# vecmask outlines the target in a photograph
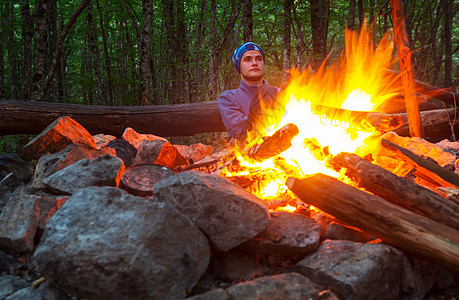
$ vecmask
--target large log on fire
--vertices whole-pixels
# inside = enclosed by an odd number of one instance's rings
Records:
[[[26,101],[9,101],[1,100],[0,105],[0,135],[19,134],[38,134],[56,119],[61,116],[69,116],[83,126],[92,134],[97,134],[101,133],[114,135],[120,137],[126,128],[130,127],[141,133],[149,133],[164,137],[175,136],[190,136],[197,133],[226,131],[221,119],[217,102],[215,101],[175,105],[141,106],[121,106],[117,107],[38,102]]]
[[[381,198],[358,189],[326,175],[319,173],[303,179],[288,178],[287,186],[303,201],[316,207],[355,227],[359,228],[380,238],[386,242],[418,256],[423,257],[447,268],[457,273],[459,272],[459,231],[458,231],[413,212],[400,207]]]
[[[459,205],[448,199],[443,197],[436,193],[405,178],[396,175],[354,154],[346,153],[343,152],[335,156],[332,161],[336,165],[346,170],[346,175],[352,179],[357,185],[395,204],[410,210],[421,214],[428,218],[450,227],[459,231]]]

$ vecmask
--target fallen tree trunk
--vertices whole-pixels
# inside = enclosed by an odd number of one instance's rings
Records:
[[[452,201],[445,198],[432,191],[417,184],[405,178],[396,175],[354,154],[346,153],[341,153],[333,158],[333,163],[341,167],[346,168],[346,175],[361,187],[395,204],[423,215],[428,218],[459,231],[459,206]]]
[[[92,134],[108,134],[120,137],[126,128],[130,127],[140,133],[149,133],[164,137],[177,136],[190,136],[197,133],[226,131],[221,119],[217,101],[175,105],[143,106],[127,106],[117,107],[68,104],[24,101],[11,101],[1,100],[0,105],[0,135],[21,134],[38,134],[56,119],[61,116],[69,116],[83,126]]]
[[[217,102],[213,101],[188,104],[149,106],[124,106],[120,107],[83,105],[56,103],[21,101],[0,100],[0,135],[21,134],[38,134],[56,119],[61,116],[69,116],[83,126],[92,134],[97,134],[101,133],[114,135],[120,137],[126,127],[131,127],[139,133],[148,133],[166,137],[175,136],[188,136],[204,132],[222,132],[226,131],[221,119]],[[450,120],[459,137],[459,110],[451,109],[441,109],[420,112],[427,140],[436,142],[451,136]],[[406,123],[394,131],[401,136],[409,136],[406,113],[392,115],[400,118]],[[454,119],[457,113],[458,120]]]
[[[303,201],[316,207],[355,227],[359,228],[380,238],[386,242],[409,252],[437,263],[457,273],[459,272],[459,232],[449,227],[431,220],[423,216],[395,205],[377,196],[366,193],[331,177],[319,173],[304,179],[289,178],[286,185]]]

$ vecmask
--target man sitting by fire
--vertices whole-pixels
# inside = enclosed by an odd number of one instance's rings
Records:
[[[219,108],[222,120],[228,132],[228,138],[236,140],[240,144],[245,144],[248,131],[261,128],[256,123],[261,121],[261,107],[260,102],[263,102],[263,107],[270,106],[272,107],[276,101],[276,97],[279,89],[275,87],[269,86],[267,82],[263,78],[264,73],[265,55],[262,49],[256,44],[252,42],[247,42],[240,45],[234,52],[232,59],[234,65],[241,77],[240,88],[225,91],[218,97]]]

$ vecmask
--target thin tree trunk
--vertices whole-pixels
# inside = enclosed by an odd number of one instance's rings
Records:
[[[9,69],[10,81],[9,81],[11,96],[12,99],[18,99],[18,84],[17,67],[14,48],[15,48],[14,35],[14,17],[13,4],[13,0],[9,0],[8,13],[8,42],[7,42]]]
[[[210,10],[211,14],[209,31],[210,29],[209,38],[209,96],[210,100],[216,100],[218,91],[218,79],[216,63],[215,59],[217,56],[217,49],[216,41],[217,37],[216,22],[216,0],[211,0]]]
[[[101,79],[99,68],[99,50],[96,44],[96,36],[93,19],[93,7],[91,1],[88,6],[87,20],[88,30],[90,45],[90,49],[93,72],[94,72],[94,77],[96,84],[95,94],[96,100],[97,105],[105,105],[105,100],[103,94]]]
[[[283,53],[283,67],[282,65],[283,70],[282,83],[286,83],[289,77],[289,71],[291,67],[291,38],[292,18],[292,14],[293,0],[284,0],[284,25],[283,46],[284,46]]]
[[[252,6],[252,0],[244,0],[243,3],[243,28],[244,28],[243,32],[243,36],[244,42],[254,41],[253,40],[253,27]]]
[[[347,21],[347,28],[351,30],[354,30],[355,28],[355,12],[356,4],[355,0],[349,0],[349,9]]]
[[[444,14],[444,29],[445,51],[445,74],[444,87],[452,87],[452,31],[453,11],[454,9],[453,2],[449,0],[441,0],[443,8]]]
[[[30,7],[29,0],[21,0],[21,15],[22,43],[21,47],[22,63],[22,74],[21,97],[24,99],[31,99],[32,75],[32,42],[33,34],[32,29],[33,25],[31,16],[30,11]]]
[[[328,24],[330,8],[330,2],[326,0],[309,0],[311,7],[311,30],[313,45],[313,51],[312,55],[313,63],[313,69],[317,70],[325,59],[327,55],[327,46]]]
[[[359,23],[359,27],[360,29],[363,25],[364,21],[364,13],[363,4],[363,0],[357,0],[358,7]]]
[[[176,1],[176,31],[175,35],[177,40],[179,62],[178,65],[178,78],[177,85],[179,88],[179,103],[189,103],[190,88],[189,73],[189,59],[188,48],[187,31],[185,21],[185,9],[183,1]]]
[[[0,46],[0,98],[4,99],[6,95],[5,85],[6,87],[5,80],[4,59],[4,54],[3,47]],[[0,45],[4,45],[5,39],[6,41],[4,27],[4,21],[5,17],[4,16],[4,8],[3,4],[0,4]]]
[[[48,6],[48,0],[39,0],[36,5],[35,30],[34,38],[35,40],[35,49],[34,53],[35,55],[34,64],[33,79],[32,100],[41,100],[40,91],[43,89],[46,59],[47,49],[47,32]]]
[[[151,37],[151,29],[153,9],[153,2],[150,0],[142,0],[143,21],[142,24],[142,37],[140,49],[140,90],[139,99],[140,104],[145,105],[150,105],[150,71]]]
[[[48,0],[49,9],[48,11],[49,15],[48,20],[48,48],[49,48],[46,66],[46,72],[49,72],[54,63],[60,64],[60,58],[56,62],[54,54],[57,48],[58,33],[57,32],[57,0]],[[54,76],[51,81],[50,86],[48,90],[48,95],[47,99],[51,102],[57,102],[57,78],[58,77]]]
[[[107,79],[106,80],[106,90],[109,92],[105,96],[106,99],[108,96],[107,103],[109,105],[113,105],[113,90],[111,78],[112,78],[111,73],[111,69],[109,56],[107,40],[107,36],[104,24],[104,20],[103,16],[102,11],[99,4],[99,0],[96,0],[97,10],[98,8],[99,16],[100,28],[102,35],[104,58],[104,65]]]
[[[56,54],[54,57],[54,62],[52,67],[49,72],[41,89],[40,90],[40,96],[39,98],[42,102],[48,90],[54,76],[58,68],[59,63],[62,53],[63,44],[66,37],[78,17],[84,10],[91,0],[82,0],[82,1],[75,11],[71,16],[65,26],[62,32],[58,41],[57,46]]]

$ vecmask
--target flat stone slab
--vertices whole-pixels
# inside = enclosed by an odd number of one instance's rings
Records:
[[[186,215],[205,233],[216,248],[222,251],[226,251],[235,247],[253,237],[266,228],[269,223],[269,216],[266,203],[244,189],[219,176],[193,171],[186,171],[164,179],[154,185],[153,197],[159,201],[170,203]]]
[[[266,255],[295,256],[304,255],[312,251],[318,247],[320,242],[321,225],[313,219],[300,214],[285,212],[270,212],[270,223],[266,229],[253,238],[241,245],[244,249],[253,253]]]

